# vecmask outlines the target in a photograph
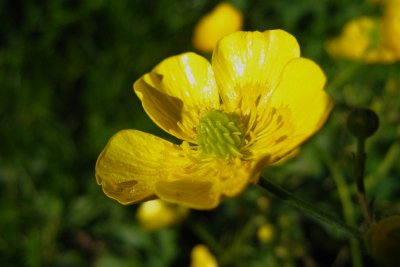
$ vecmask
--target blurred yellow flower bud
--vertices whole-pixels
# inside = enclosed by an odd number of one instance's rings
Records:
[[[341,33],[341,35],[327,42],[326,47],[328,53],[335,57],[341,57],[353,60],[360,60],[369,63],[390,63],[395,61],[395,54],[389,49],[382,45],[381,20],[376,18],[366,17],[361,17],[350,20],[343,28]]]
[[[220,3],[209,13],[202,17],[195,27],[192,41],[195,48],[203,52],[212,52],[218,41],[224,36],[228,34],[242,29],[243,19],[241,12],[229,3]]]
[[[257,231],[257,237],[260,242],[265,244],[271,242],[273,239],[275,235],[275,233],[274,226],[270,224],[266,223],[260,226]]]
[[[400,58],[400,37],[399,39],[400,33],[400,0],[388,0],[386,5],[384,14],[382,22],[382,33],[385,45],[387,45],[396,54],[397,58]]]
[[[197,245],[192,249],[191,256],[191,262],[190,267],[218,267],[218,264],[216,259],[214,255],[212,255],[208,248],[204,245],[199,244],[201,245]]]
[[[377,262],[383,266],[388,267],[398,267],[400,262],[400,215],[395,215],[383,219],[377,223],[371,226],[371,228],[367,231],[366,236],[366,244],[369,251],[371,255]]]
[[[167,227],[174,224],[178,222],[186,216],[188,212],[188,209],[184,207],[168,204],[161,200],[157,199],[158,200],[152,200],[141,204],[138,209],[136,215],[137,219],[144,229],[151,231],[156,230]]]

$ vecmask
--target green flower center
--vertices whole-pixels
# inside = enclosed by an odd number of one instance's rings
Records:
[[[243,138],[241,130],[239,117],[233,113],[227,113],[217,110],[211,110],[203,116],[200,120],[198,131],[198,142],[202,152],[204,155],[209,156],[222,158],[239,157],[242,155],[240,151],[243,142]]]

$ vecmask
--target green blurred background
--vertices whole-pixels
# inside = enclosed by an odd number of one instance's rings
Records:
[[[166,57],[193,49],[191,40],[194,24],[216,5],[217,1],[195,0],[116,0],[48,0],[38,1],[2,0],[0,6],[0,266],[97,266],[133,266],[189,266],[191,248],[197,243],[206,243],[218,258],[221,266],[353,266],[347,238],[341,232],[317,224],[301,213],[253,186],[238,198],[225,200],[221,206],[212,211],[191,211],[189,217],[180,224],[154,232],[145,232],[135,218],[136,205],[123,206],[105,196],[95,181],[94,168],[97,157],[111,135],[122,129],[134,128],[168,138],[145,114],[138,99],[132,91],[132,83]],[[399,212],[400,190],[399,144],[400,128],[400,65],[367,65],[329,58],[324,49],[325,40],[338,34],[347,20],[360,15],[380,15],[382,8],[361,0],[286,0],[254,1],[236,0],[234,4],[244,12],[244,30],[284,29],[297,37],[304,56],[315,60],[325,71],[329,79],[327,90],[336,98],[336,106],[329,121],[320,133],[304,146],[297,157],[281,165],[268,168],[263,173],[299,195],[341,218],[344,204],[356,224],[362,226],[362,216],[356,204],[351,154],[354,149],[354,140],[345,128],[347,113],[355,106],[370,106],[381,118],[381,128],[368,144],[367,191],[377,217]],[[256,239],[256,228],[265,221],[275,226],[274,239],[267,245]],[[269,209],[265,209],[260,203],[261,196],[268,196]],[[365,266],[373,266],[366,257],[362,256]],[[220,250],[213,246],[212,242],[218,242]]]

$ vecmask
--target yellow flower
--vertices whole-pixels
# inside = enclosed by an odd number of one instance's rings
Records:
[[[266,243],[270,243],[273,239],[275,235],[275,230],[273,225],[268,223],[264,223],[258,228],[257,233],[257,237],[260,242],[266,244]]]
[[[191,256],[191,262],[190,267],[218,267],[218,264],[216,259],[205,245],[197,245],[192,249]]]
[[[143,228],[150,231],[159,229],[167,227],[176,223],[186,216],[188,209],[183,207],[170,205],[161,200],[155,199],[141,204],[138,209],[136,215],[139,222]]]
[[[399,39],[400,33],[400,0],[388,0],[386,5],[382,23],[382,32],[385,45],[395,53],[397,59],[400,59],[400,37]]]
[[[203,52],[212,52],[216,45],[219,40],[224,36],[228,34],[242,29],[243,19],[241,12],[229,3],[220,3],[208,14],[201,18],[195,27],[192,42],[195,48]]]
[[[235,32],[223,38],[214,51],[211,64],[204,58],[193,53],[186,53],[167,58],[134,83],[134,90],[142,102],[144,109],[154,122],[168,133],[182,140],[182,145],[174,144],[153,135],[135,130],[123,130],[113,136],[99,156],[96,166],[96,178],[106,195],[124,204],[134,203],[157,197],[169,202],[177,203],[198,209],[210,209],[216,207],[224,196],[232,197],[238,194],[250,183],[256,183],[263,168],[282,159],[320,129],[329,114],[333,104],[331,97],[323,90],[326,78],[319,66],[312,61],[301,57],[298,43],[293,36],[281,29],[263,32]]]
[[[353,60],[359,60],[368,63],[391,63],[396,60],[395,53],[383,44],[381,29],[381,20],[379,19],[367,17],[360,17],[350,20],[344,27],[340,36],[328,41],[326,47],[329,54],[336,57],[341,57]]]

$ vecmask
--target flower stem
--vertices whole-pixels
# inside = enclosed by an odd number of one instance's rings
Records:
[[[347,224],[328,213],[317,208],[313,205],[299,198],[293,194],[274,183],[265,177],[261,177],[259,183],[261,187],[283,200],[287,203],[299,209],[312,218],[322,223],[330,226],[340,230],[346,233],[351,236],[361,240],[362,236],[361,232],[356,228]]]
[[[332,156],[323,149],[318,149],[318,151],[321,156],[321,158],[330,171],[332,178],[337,186],[339,198],[341,202],[343,209],[343,216],[346,223],[352,225],[356,225],[355,211],[352,204],[350,188],[346,183],[346,180],[339,167],[337,166],[332,158]],[[360,243],[354,238],[349,239],[350,249],[352,260],[352,267],[363,267],[362,258],[360,247]]]
[[[368,204],[365,191],[364,179],[365,165],[366,156],[365,149],[365,139],[361,138],[357,138],[357,151],[355,155],[354,154],[355,166],[355,176],[357,188],[358,197],[360,205],[362,209],[364,217],[368,226],[372,224],[372,219],[371,214],[368,207]]]

